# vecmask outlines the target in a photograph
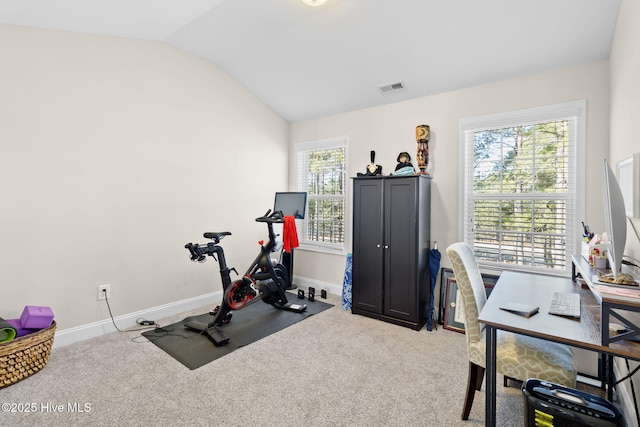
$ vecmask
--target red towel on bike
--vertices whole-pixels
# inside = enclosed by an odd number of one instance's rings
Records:
[[[298,236],[296,227],[295,218],[294,216],[284,216],[283,237],[284,252],[291,252],[291,249],[295,248],[299,246]]]

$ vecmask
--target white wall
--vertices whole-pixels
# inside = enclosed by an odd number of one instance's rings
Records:
[[[637,1],[623,0],[621,6],[611,54],[611,124],[609,158],[610,164],[614,167],[617,162],[635,153],[640,152],[640,141],[636,127],[640,118],[640,43],[640,29],[637,24],[640,14],[640,5]],[[640,258],[640,241],[634,233],[632,228],[628,225],[626,253],[637,259]],[[635,218],[633,223],[640,232],[640,218]]]
[[[407,151],[412,155],[416,168],[415,126],[426,123],[431,126],[430,159],[428,170],[433,177],[432,210],[432,240],[437,241],[441,252],[450,244],[458,240],[458,180],[461,173],[458,168],[458,126],[461,118],[515,110],[583,99],[587,99],[587,170],[599,170],[601,159],[607,155],[609,131],[609,65],[607,60],[446,93],[318,119],[290,125],[291,144],[343,135],[349,137],[349,177],[365,171],[371,149],[376,151],[376,163],[383,165],[383,175],[394,171],[398,152]],[[295,268],[297,275],[320,281],[341,284],[344,267],[344,256],[321,255],[297,250]],[[587,211],[585,221],[598,231],[603,227],[600,173],[589,173],[587,179],[587,188],[595,188],[599,191],[588,191],[586,198]],[[442,256],[442,266],[449,266],[448,257]]]
[[[274,192],[287,188],[288,146],[288,124],[212,63],[160,43],[119,38],[95,36],[0,25],[0,185],[3,203],[0,212],[0,284],[0,317],[17,318],[25,305],[51,305],[60,331],[109,318],[105,303],[97,301],[97,285],[111,284],[111,306],[115,317],[221,290],[217,264],[211,262],[201,265],[189,262],[184,243],[201,240],[204,231],[230,231],[234,234],[224,241],[228,262],[241,273],[258,251],[257,241],[265,237],[266,227],[253,221],[273,205]]]
[[[613,166],[620,160],[634,153],[640,152],[640,144],[636,127],[640,118],[640,43],[640,29],[637,24],[640,19],[640,3],[635,0],[623,0],[621,4],[610,58],[611,78],[611,114],[610,145],[608,156],[609,162]],[[638,426],[636,410],[632,397],[631,384],[628,380],[618,385],[617,390],[625,402],[625,414],[629,426]],[[640,259],[640,241],[634,232],[632,227],[627,222],[627,241],[625,253],[636,259]],[[629,372],[626,363],[621,359],[616,361],[616,373],[619,378],[623,377]],[[633,384],[637,390],[640,383],[640,375],[636,374],[633,378]],[[640,231],[640,219],[636,218],[632,220],[636,229]],[[637,364],[632,362],[630,366],[633,370]]]

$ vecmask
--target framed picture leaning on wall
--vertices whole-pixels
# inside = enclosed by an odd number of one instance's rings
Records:
[[[461,296],[458,290],[457,283],[451,269],[447,268],[441,268],[440,308],[441,322],[444,328],[458,332],[464,333],[464,313],[462,309]],[[484,286],[488,298],[499,277],[498,275],[482,274]]]
[[[446,294],[444,312],[444,328],[464,333],[464,313],[461,302],[461,295],[458,291],[457,283],[454,276],[447,279],[446,290]]]

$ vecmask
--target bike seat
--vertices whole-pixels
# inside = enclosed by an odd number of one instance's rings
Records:
[[[220,241],[225,236],[231,235],[231,232],[230,232],[224,231],[226,232],[205,232],[203,236],[208,239],[213,239],[216,243]]]

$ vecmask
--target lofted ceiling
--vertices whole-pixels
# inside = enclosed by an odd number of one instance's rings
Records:
[[[621,0],[330,0],[322,7],[308,7],[299,0],[0,0],[0,23],[159,41],[202,57],[218,65],[290,123],[463,88],[582,63],[608,59]],[[382,92],[379,87],[400,82],[401,89]]]

